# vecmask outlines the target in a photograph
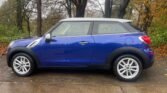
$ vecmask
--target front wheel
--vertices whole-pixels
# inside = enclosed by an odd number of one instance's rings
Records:
[[[13,62],[11,62],[12,64],[12,70],[19,76],[24,76],[22,77],[27,76],[28,76],[32,74],[34,70],[35,66],[34,67],[34,63],[31,57],[28,55],[24,53],[19,53],[15,55],[14,55],[11,61]]]
[[[134,81],[138,79],[142,71],[142,65],[140,59],[139,60],[136,56],[130,55],[124,55],[119,57],[115,60],[114,65],[113,69],[114,67],[114,72],[118,79],[125,81]]]

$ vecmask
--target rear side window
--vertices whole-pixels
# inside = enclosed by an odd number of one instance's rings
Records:
[[[114,34],[121,33],[125,33],[129,32],[124,26],[119,23],[115,22],[95,22],[94,25],[94,34]]]

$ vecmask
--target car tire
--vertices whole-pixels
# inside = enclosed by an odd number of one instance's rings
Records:
[[[32,57],[27,54],[23,53],[19,53],[17,54],[16,54],[12,57],[11,64],[12,69],[16,75],[23,77],[29,76],[32,75],[33,71],[34,73],[35,66],[34,62],[32,58]]]
[[[135,56],[131,55],[123,55],[121,56],[120,56],[116,59],[114,63],[113,68],[114,73],[119,80],[126,81],[136,81],[139,77],[140,76],[143,69],[142,67],[142,63],[140,59]]]

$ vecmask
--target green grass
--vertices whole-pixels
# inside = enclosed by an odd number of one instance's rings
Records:
[[[28,36],[28,33],[26,31],[20,32],[18,30],[16,26],[9,26],[0,24],[0,42],[9,43],[10,41],[18,39],[23,38]]]
[[[163,25],[159,25],[155,24],[157,25],[152,25],[152,27],[150,27],[150,31],[149,35],[151,36],[152,40],[152,45],[156,47],[167,44],[167,26]]]

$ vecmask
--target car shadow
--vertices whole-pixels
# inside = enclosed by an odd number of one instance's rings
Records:
[[[88,69],[74,68],[47,68],[43,69],[38,69],[35,74],[40,74],[55,73],[70,74],[98,74],[109,75],[113,75],[113,72],[111,70],[97,69]]]

